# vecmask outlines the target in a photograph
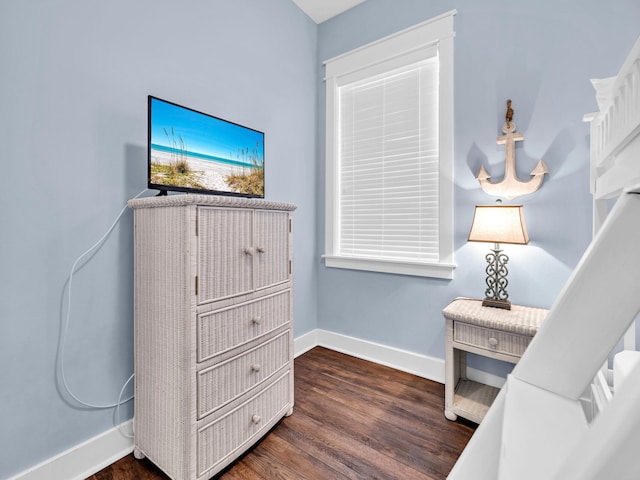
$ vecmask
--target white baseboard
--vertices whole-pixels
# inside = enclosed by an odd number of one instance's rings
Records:
[[[128,437],[132,429],[132,420],[122,423],[119,427],[115,427],[45,461],[9,479],[10,480],[83,480],[125,456],[133,451],[133,439]]]
[[[336,333],[320,329],[316,329],[299,337],[294,340],[294,351],[296,357],[306,352],[316,346],[320,346],[366,360],[387,366],[444,384],[444,359],[432,357]],[[477,369],[467,368],[468,378],[494,387],[501,388],[506,379]]]
[[[294,339],[294,356],[297,357],[317,346],[318,346],[317,328],[307,333]]]
[[[396,348],[383,345],[320,329],[316,329],[294,340],[294,350],[297,356],[316,346],[320,346],[359,358],[390,367],[441,383],[444,383],[444,360]]]
[[[125,456],[133,451],[133,440],[121,432],[131,433],[132,419],[66,451],[9,479],[10,480],[39,480],[45,478],[49,480],[83,480]],[[444,360],[324,330],[316,329],[299,337],[294,340],[294,353],[296,357],[315,347],[320,346],[435,381],[444,384]],[[500,388],[506,379],[477,370],[469,368],[467,372],[469,378]]]

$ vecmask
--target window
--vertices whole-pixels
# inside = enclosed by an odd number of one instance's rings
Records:
[[[326,142],[327,172],[326,183],[326,220],[325,261],[327,266],[452,279],[453,270],[453,16],[453,11],[326,62],[327,115]]]

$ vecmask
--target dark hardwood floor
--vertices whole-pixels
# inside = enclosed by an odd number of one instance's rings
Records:
[[[221,480],[328,479],[445,479],[475,429],[475,424],[447,421],[443,415],[444,386],[415,376],[323,348],[317,347],[295,359],[295,405],[293,414],[283,420],[254,448],[216,477]],[[130,455],[92,476],[87,480],[160,480],[169,478],[147,460],[139,461]]]

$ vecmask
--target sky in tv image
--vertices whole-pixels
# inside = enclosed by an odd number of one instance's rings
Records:
[[[264,196],[264,134],[260,132],[151,97],[151,120],[150,124],[151,144],[151,180],[153,184],[203,190],[214,190],[256,196]]]
[[[196,154],[213,157],[212,160],[219,160],[238,161],[238,152],[257,149],[260,154],[263,150],[263,133],[228,122],[157,99],[152,98],[152,129],[151,134],[152,144],[167,148],[172,148],[172,129],[175,139],[182,138],[187,154]]]

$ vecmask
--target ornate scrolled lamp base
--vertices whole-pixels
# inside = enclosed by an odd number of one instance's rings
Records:
[[[485,257],[487,261],[488,265],[486,269],[487,276],[486,281],[487,288],[485,291],[485,297],[482,304],[484,306],[506,309],[510,310],[511,306],[506,289],[508,282],[507,278],[508,272],[507,265],[509,258],[500,248],[499,244],[496,243],[494,249]]]
[[[486,283],[485,298],[482,305],[487,306],[511,310],[511,304],[508,299],[508,294],[506,290],[508,270],[506,266],[509,260],[508,256],[500,250],[500,243],[526,245],[529,241],[524,221],[521,205],[503,205],[499,204],[492,206],[476,206],[468,241],[493,243],[494,247],[486,257],[488,265],[486,269],[487,276]]]

